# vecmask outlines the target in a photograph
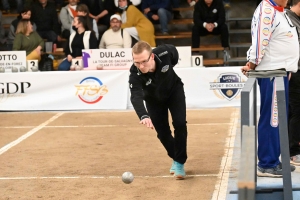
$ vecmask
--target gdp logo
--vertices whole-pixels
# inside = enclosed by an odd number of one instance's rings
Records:
[[[241,89],[243,88],[245,83],[241,81],[241,77],[236,73],[223,73],[219,75],[218,79],[213,82],[210,82],[210,90],[213,90],[216,96],[221,99],[225,99],[224,98],[230,101],[235,98],[239,94]]]
[[[92,77],[87,77],[81,81],[79,85],[75,85],[76,89],[76,94],[79,98],[82,101],[88,104],[94,104],[100,101],[103,97],[108,91],[107,86],[102,83],[98,78]]]

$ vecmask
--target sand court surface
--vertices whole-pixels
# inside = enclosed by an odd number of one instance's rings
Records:
[[[228,152],[230,150],[229,141],[236,129],[239,112],[239,108],[220,108],[216,109],[187,110],[188,134],[188,159],[185,166],[187,176],[185,180],[177,180],[168,173],[172,161],[156,136],[156,131],[141,126],[134,111],[65,112],[0,112],[1,119],[0,126],[0,199],[8,200],[15,199],[94,199],[110,200],[115,199],[181,199],[199,199],[203,200],[216,199],[226,191],[226,185],[222,184],[222,179],[226,178],[224,175],[225,161],[230,159]],[[124,184],[121,179],[121,175],[126,171],[132,172],[136,179],[130,184]]]

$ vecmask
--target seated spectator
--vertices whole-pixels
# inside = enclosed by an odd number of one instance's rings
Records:
[[[107,30],[103,35],[100,42],[99,48],[102,49],[108,49],[127,48],[131,48],[131,37],[128,32],[122,29],[121,28],[122,23],[120,15],[116,14],[111,16],[110,25],[111,29]]]
[[[59,17],[59,18],[62,25],[62,37],[68,39],[71,33],[72,21],[73,23],[74,17],[78,16],[77,15],[76,9],[78,1],[79,0],[68,0],[69,4],[64,7],[63,6],[60,12]]]
[[[88,18],[88,22],[92,28],[92,29],[95,33],[97,40],[99,40],[99,35],[98,28],[96,20],[91,17],[90,17],[89,13],[90,15],[88,7],[84,4],[81,4],[77,6],[76,11],[78,16],[86,16]],[[71,29],[71,32],[73,32],[73,29]]]
[[[29,60],[41,60],[41,52],[44,47],[44,42],[43,40],[36,31],[33,31],[33,27],[29,19],[21,19],[18,24],[17,27],[15,39],[13,43],[13,50],[16,51],[21,50],[25,50],[26,52],[26,59]]]
[[[92,30],[89,25],[87,17],[81,16],[77,16],[76,18],[75,16],[73,23],[74,29],[76,29],[70,36],[68,42],[64,50],[66,56],[67,56],[58,67],[58,70],[65,71],[71,70],[70,69],[72,63],[72,59],[77,58],[82,58],[82,49],[96,49],[98,48],[97,43],[97,39],[94,32],[90,30]]]
[[[160,23],[161,28],[161,32],[164,34],[168,34],[168,23],[172,18],[172,9],[170,0],[149,0],[147,1],[142,1],[142,9],[144,13],[151,22],[156,23]]]
[[[11,8],[10,7],[10,3],[9,5],[8,0],[2,0],[2,4],[3,8],[5,14],[10,13]],[[17,12],[20,13],[22,11],[23,7],[23,0],[15,0],[15,1],[17,5]],[[12,0],[10,0],[11,3]]]
[[[221,34],[221,41],[222,47],[226,50],[225,54],[229,48],[229,35],[227,26],[225,23],[225,9],[222,1],[220,0],[199,0],[195,5],[193,17],[194,25],[192,29],[192,48],[199,48],[200,44],[200,36],[205,36],[210,34],[217,35]]]
[[[119,8],[121,13],[122,25],[121,27],[129,33],[132,37],[138,41],[141,40],[148,42],[152,47],[155,47],[156,45],[155,41],[154,28],[153,24],[142,14],[140,10],[139,10],[134,6],[127,0],[119,0],[118,3]]]
[[[21,19],[25,19],[30,20],[31,16],[31,10],[28,8],[24,8],[19,14],[19,16],[14,20],[12,22],[10,26],[10,29],[8,33],[8,44],[13,44],[13,42],[15,38],[17,26],[19,22]],[[33,31],[36,31],[36,26],[34,22],[31,22],[31,23],[33,26]]]
[[[116,7],[114,3],[114,0],[81,0],[81,3],[83,3],[87,5],[90,11],[90,16],[94,19],[95,19],[98,24],[100,24],[105,25],[108,29],[110,25],[110,17],[114,14],[115,14],[117,8]]]
[[[53,3],[48,2],[48,0],[38,0],[38,2],[34,3],[32,6],[32,14],[31,18],[34,23],[35,23],[37,27],[37,31],[39,34],[43,39],[47,39],[48,42],[54,42],[61,41],[60,32],[60,26],[58,22],[58,17],[55,6]]]

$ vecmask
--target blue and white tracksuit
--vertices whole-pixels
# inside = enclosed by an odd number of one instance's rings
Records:
[[[251,28],[252,40],[252,44],[247,53],[247,57],[248,61],[257,65],[256,70],[268,70],[285,69],[289,72],[296,72],[298,68],[299,52],[299,46],[297,33],[296,29],[284,11],[284,7],[280,7],[272,0],[263,0],[256,9],[253,16]],[[262,168],[271,168],[275,167],[279,164],[280,148],[278,120],[278,112],[276,94],[274,78],[258,78],[258,82],[260,89],[261,101],[260,118],[258,124],[258,157],[259,161],[258,166]],[[288,104],[288,75],[284,80],[286,92],[286,101]]]

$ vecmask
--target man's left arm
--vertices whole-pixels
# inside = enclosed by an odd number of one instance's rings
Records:
[[[173,45],[168,44],[166,45],[168,49],[167,50],[171,57],[171,62],[172,66],[174,66],[178,63],[179,57],[178,51],[177,50],[175,46]]]

